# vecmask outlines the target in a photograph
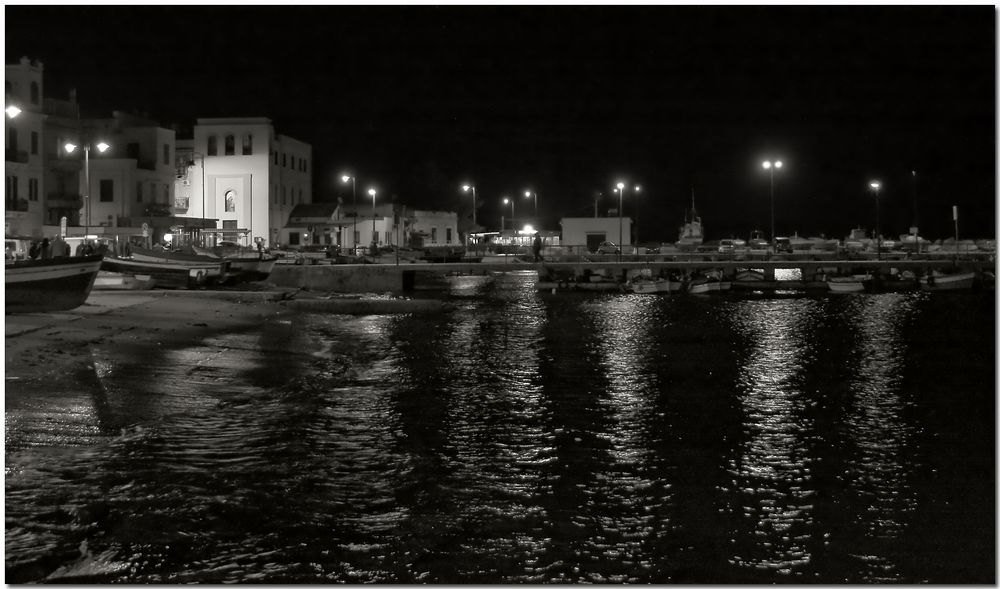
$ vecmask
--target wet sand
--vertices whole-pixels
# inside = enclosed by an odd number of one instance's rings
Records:
[[[91,361],[88,344],[105,344],[182,345],[199,340],[213,333],[250,327],[277,316],[293,312],[278,302],[291,297],[294,288],[259,291],[93,291],[84,305],[69,311],[51,313],[5,314],[5,383],[9,385],[13,381],[72,373],[79,364]]]

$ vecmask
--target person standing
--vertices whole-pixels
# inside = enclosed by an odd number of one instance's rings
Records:
[[[542,247],[542,241],[539,235],[536,234],[533,242],[532,249],[535,263],[541,260],[540,252]]]
[[[52,248],[50,242],[48,238],[43,238],[41,245],[40,250],[41,259],[52,259]]]

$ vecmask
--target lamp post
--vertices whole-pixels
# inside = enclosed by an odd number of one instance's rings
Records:
[[[772,162],[769,160],[765,160],[762,164],[763,168],[769,171],[770,179],[770,206],[771,244],[773,248],[775,244],[774,215],[774,170],[782,167],[783,163],[779,160]]]
[[[876,213],[876,225],[875,229],[876,233],[876,249],[877,259],[880,259],[881,241],[879,217],[879,191],[881,187],[881,183],[876,180],[870,182],[869,185],[875,193]]]
[[[473,198],[473,223],[474,229],[477,224],[476,219],[476,189],[474,185],[469,184],[465,184],[461,187],[463,191],[468,192],[471,190]]]
[[[534,215],[536,219],[537,224],[537,218],[538,214],[537,209],[537,193],[533,191],[526,190],[524,194],[526,199],[533,198],[534,202]]]
[[[352,238],[352,249],[356,249],[357,244],[356,241],[357,230],[356,187],[356,179],[354,176],[344,174],[341,178],[342,182],[347,183],[349,180],[352,184],[352,192],[353,198],[352,203],[355,207],[353,219]]]
[[[623,242],[622,217],[623,213],[622,209],[623,205],[623,195],[625,184],[619,181],[616,185],[616,189],[618,193],[619,199],[618,215],[619,221],[619,231],[618,254],[619,261],[621,261],[622,256]]]
[[[375,211],[376,191],[373,187],[368,190],[368,194],[372,197],[372,211],[373,215],[372,228],[372,243],[374,247],[377,243],[376,241],[375,230]],[[374,256],[374,250],[373,252]]]
[[[89,161],[89,153],[91,146],[89,143],[83,146],[84,154],[84,169],[85,175],[84,188],[85,188],[83,196],[86,202],[86,213],[85,236],[89,233],[89,227],[91,219],[91,203],[89,198],[90,186]],[[102,153],[109,149],[110,145],[102,141],[95,145],[99,152]],[[64,149],[69,153],[73,153],[78,146],[69,142],[64,145]]]
[[[506,197],[502,200],[504,204],[510,204],[511,210],[512,231],[514,228],[514,200]],[[503,218],[502,223],[501,230],[503,230]]]

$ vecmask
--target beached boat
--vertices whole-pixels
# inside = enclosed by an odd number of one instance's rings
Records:
[[[968,290],[972,288],[974,284],[976,276],[974,272],[947,274],[936,271],[927,276],[921,277],[919,282],[921,290],[930,291],[953,290]]]
[[[241,282],[252,282],[266,280],[269,276],[278,260],[278,256],[271,255],[245,248],[218,247],[214,248],[203,248],[196,246],[192,246],[193,253],[209,258],[216,258],[230,261],[230,279]]]
[[[93,290],[148,290],[154,287],[156,281],[150,275],[138,274],[129,274],[102,270],[98,273],[93,286]]]
[[[206,262],[192,262],[186,263],[158,261],[146,261],[122,258],[105,258],[100,268],[105,271],[124,274],[149,276],[154,280],[156,288],[184,289],[202,287],[218,277],[227,275],[229,261],[217,260]]]
[[[131,260],[140,263],[165,264],[180,266],[190,271],[188,275],[192,277],[197,277],[197,284],[219,284],[229,281],[235,277],[229,261],[221,258],[190,252],[173,250],[151,249],[134,246],[131,250]],[[176,278],[184,273],[170,272],[175,277],[169,283],[177,284]],[[151,267],[162,273],[169,271],[155,265]],[[184,288],[179,285],[172,288]]]
[[[59,311],[74,309],[84,303],[89,295],[101,266],[103,254],[86,256],[54,258],[41,260],[28,260],[8,261],[5,266],[5,313],[21,313]]]

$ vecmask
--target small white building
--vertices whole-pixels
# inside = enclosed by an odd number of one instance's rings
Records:
[[[560,219],[562,234],[562,245],[578,247],[585,246],[588,251],[595,253],[602,242],[611,242],[619,246],[629,246],[633,243],[631,238],[632,228],[632,219],[627,217],[577,217]]]

